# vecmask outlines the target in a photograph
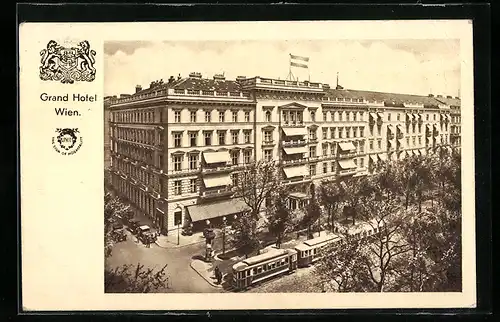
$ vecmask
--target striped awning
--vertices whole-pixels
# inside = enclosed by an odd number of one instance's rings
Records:
[[[385,113],[378,112],[377,115],[381,118],[383,118],[384,114]]]
[[[338,144],[339,148],[343,151],[349,151],[356,150],[356,148],[352,142],[343,142]]]
[[[221,151],[217,152],[203,152],[203,156],[207,164],[220,163],[224,163],[231,162],[231,160],[230,155],[228,151]]]
[[[373,154],[371,156],[370,154],[370,159],[374,162],[378,162],[378,160],[377,155]]]
[[[198,222],[204,220],[225,216],[236,214],[246,211],[250,210],[245,201],[241,198],[228,199],[230,200],[220,201],[215,203],[207,204],[194,205],[186,207],[188,213],[193,223],[194,222]]]
[[[303,176],[307,175],[307,169],[305,165],[301,165],[299,166],[289,167],[285,167],[283,170],[286,176],[286,178],[292,178],[296,177]]]
[[[385,161],[387,160],[387,158],[386,154],[379,154],[377,155],[380,160]]]
[[[407,155],[408,154],[404,151],[402,151],[399,155],[399,159],[404,160]]]
[[[370,112],[370,116],[375,119],[377,118],[377,114],[372,112],[371,114]]]
[[[307,147],[286,147],[282,149],[284,150],[284,151],[287,155],[298,154],[300,153],[303,154],[307,152]]]
[[[397,129],[399,129],[402,133],[403,131],[403,127],[401,125],[397,125]]]
[[[286,136],[303,136],[307,135],[307,132],[305,128],[303,127],[285,127],[284,126],[283,131]]]
[[[348,169],[352,169],[357,167],[353,160],[339,160],[338,163],[341,168],[345,170]]]
[[[207,175],[203,177],[203,181],[206,188],[210,188],[222,186],[227,186],[232,184],[232,181],[229,174],[222,174],[220,175]]]

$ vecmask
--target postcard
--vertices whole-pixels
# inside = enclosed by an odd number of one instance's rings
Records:
[[[22,283],[22,306],[25,311],[307,309],[392,308],[473,308],[476,304],[472,22],[465,20],[393,21],[185,22],[96,23],[22,23],[19,30]]]

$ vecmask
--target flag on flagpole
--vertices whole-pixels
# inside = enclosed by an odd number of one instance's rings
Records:
[[[290,66],[304,68],[308,68],[309,57],[306,57],[294,55],[290,54]]]

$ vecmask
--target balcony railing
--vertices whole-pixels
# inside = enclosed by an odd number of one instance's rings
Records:
[[[304,146],[306,144],[306,140],[293,140],[289,141],[283,141],[282,144],[283,147],[293,147]]]
[[[304,127],[305,125],[303,121],[298,121],[294,122],[290,121],[287,121],[283,122],[282,126],[289,127]]]
[[[356,156],[357,155],[356,151],[351,151],[353,152],[343,152],[338,154],[338,158],[341,159],[352,158]]]
[[[203,168],[202,171],[204,173],[212,173],[221,172],[225,172],[229,171],[235,167],[232,165],[225,165],[223,166],[213,167],[207,168]]]
[[[272,145],[274,144],[274,140],[263,140],[262,145]]]
[[[229,195],[233,194],[233,191],[231,187],[226,187],[228,188],[223,188],[215,190],[207,190],[202,192],[201,195],[202,198],[218,197],[221,196]]]
[[[281,182],[284,184],[293,184],[297,183],[306,182],[311,180],[311,176],[310,175],[306,175],[306,176],[289,179],[285,179]]]
[[[284,165],[299,164],[304,164],[308,162],[307,159],[303,158],[301,159],[284,160],[282,160],[282,164]]]
[[[340,170],[338,171],[338,175],[342,176],[355,174],[357,171],[357,169],[355,168],[351,169]]]

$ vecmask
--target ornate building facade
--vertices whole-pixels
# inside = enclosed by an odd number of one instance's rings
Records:
[[[258,77],[227,80],[221,74],[209,79],[204,78],[198,73],[191,73],[188,78],[172,77],[166,82],[152,82],[146,90],[137,85],[135,94],[109,98],[110,112],[110,169],[114,188],[131,202],[137,210],[151,218],[155,226],[164,234],[190,223],[203,226],[205,221],[240,213],[245,207],[241,200],[231,199],[238,180],[238,172],[251,162],[262,159],[278,161],[282,181],[286,184],[302,187],[326,179],[369,174],[374,164],[380,160],[404,158],[409,155],[432,153],[439,148],[451,149],[460,146],[460,102],[458,98],[409,95],[349,90],[320,83],[280,80]],[[297,203],[303,197],[297,188]]]

